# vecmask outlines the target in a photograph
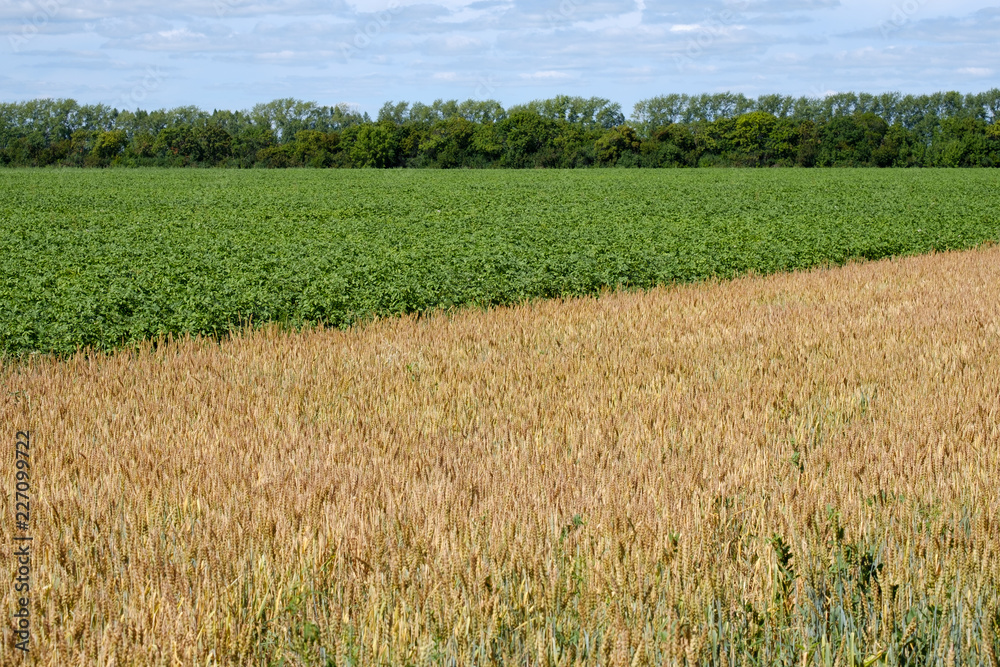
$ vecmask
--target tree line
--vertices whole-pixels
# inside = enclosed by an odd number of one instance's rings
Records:
[[[217,110],[209,112],[193,106],[147,111],[120,110],[104,105],[81,105],[73,100],[42,99],[0,104],[0,164],[7,166],[126,166],[311,167],[512,168],[768,166],[1000,167],[1000,88],[977,94],[950,92],[921,95],[844,93],[818,98],[769,95],[751,99],[741,94],[665,95],[638,102],[627,120],[620,105],[604,98],[560,96],[505,108],[496,100],[437,100],[431,104],[387,101],[375,118],[344,105],[329,106],[293,99],[280,99],[239,111]]]

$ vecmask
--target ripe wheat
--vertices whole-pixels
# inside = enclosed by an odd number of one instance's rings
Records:
[[[0,368],[0,425],[33,430],[33,657],[35,664],[532,664],[863,664],[941,659],[995,666],[1000,547],[1000,319],[1000,248],[985,249],[810,272],[414,318],[381,320],[350,330],[256,331],[222,342],[186,339],[132,351],[10,362]],[[0,522],[3,562],[13,574],[12,525]],[[3,454],[3,479],[13,480],[13,455]],[[3,663],[17,659],[7,631]]]

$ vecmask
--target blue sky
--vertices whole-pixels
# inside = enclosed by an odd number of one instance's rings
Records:
[[[242,109],[283,96],[329,104],[348,103],[374,115],[386,100],[497,99],[506,106],[561,94],[604,97],[621,103],[627,116],[636,101],[665,93],[742,92],[750,96],[767,93],[818,96],[837,91],[925,93],[946,90],[977,92],[1000,86],[1000,3],[965,0],[717,0],[693,3],[669,0],[203,0],[0,0],[0,63],[0,101],[71,97],[82,103],[102,102],[121,108],[164,108],[193,104],[205,109]]]

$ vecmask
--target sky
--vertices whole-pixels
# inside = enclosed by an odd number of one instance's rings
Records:
[[[637,101],[668,93],[741,92],[751,97],[774,93],[820,97],[835,92],[979,92],[1000,86],[1000,0],[710,0],[703,2],[655,0],[0,0],[0,102],[49,97],[108,104],[120,109],[154,109],[193,105],[206,109],[248,109],[256,103],[290,97],[326,105],[345,104],[374,115],[386,100],[430,103],[437,99],[495,99],[508,106],[562,94],[606,98],[619,103],[627,116]]]

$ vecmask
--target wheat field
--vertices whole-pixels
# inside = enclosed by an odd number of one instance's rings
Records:
[[[347,330],[256,330],[224,341],[186,338],[114,353],[0,362],[5,517],[13,516],[14,433],[29,428],[32,436],[32,652],[22,657],[6,627],[3,664],[72,665],[637,665],[650,664],[786,665],[963,664],[996,666],[1000,568],[1000,247],[689,286],[378,321]],[[4,520],[0,539],[11,582],[16,573],[12,522]]]

